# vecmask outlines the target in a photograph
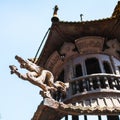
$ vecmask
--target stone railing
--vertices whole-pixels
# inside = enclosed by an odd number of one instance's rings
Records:
[[[65,99],[68,99],[76,95],[80,95],[79,94],[81,95],[85,93],[85,94],[92,93],[92,92],[95,93],[99,91],[99,92],[102,91],[107,91],[105,92],[109,91],[118,92],[120,91],[120,75],[109,74],[101,73],[99,74],[94,74],[80,77],[76,78],[74,78],[71,80],[69,82],[70,87],[69,87],[67,95]]]
[[[70,81],[70,86],[72,90],[72,94],[74,94],[88,91],[92,91],[98,89],[107,89],[120,90],[120,76],[111,74],[94,74],[86,76],[82,77],[74,78]]]

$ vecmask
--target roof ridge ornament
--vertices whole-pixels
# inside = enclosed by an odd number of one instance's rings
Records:
[[[51,20],[53,22],[58,22],[59,20],[58,15],[57,17],[57,12],[59,9],[57,5],[55,5],[54,9],[53,16]]]
[[[118,1],[118,4],[116,6],[112,15],[112,17],[116,17],[114,18],[120,17],[120,1]]]
[[[82,23],[83,20],[83,14],[80,14],[80,19]]]

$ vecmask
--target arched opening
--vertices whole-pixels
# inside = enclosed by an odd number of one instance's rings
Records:
[[[103,64],[104,69],[105,73],[109,73],[112,74],[112,71],[110,65],[107,61],[104,61]]]
[[[86,60],[85,59],[86,71],[88,75],[90,74],[101,73],[101,71],[98,59],[94,58],[90,58]]]
[[[75,77],[78,77],[83,76],[82,68],[81,64],[79,64],[75,66]]]

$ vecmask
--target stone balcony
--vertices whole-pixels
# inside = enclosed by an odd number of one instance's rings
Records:
[[[70,87],[69,87],[66,98],[62,99],[62,101],[67,103],[71,102],[73,103],[74,101],[74,103],[78,102],[82,100],[82,101],[87,99],[88,100],[99,98],[101,97],[101,98],[113,96],[113,97],[118,96],[120,96],[120,77],[119,75],[109,74],[101,73],[99,74],[94,74],[81,77],[74,78],[71,80],[69,82]]]

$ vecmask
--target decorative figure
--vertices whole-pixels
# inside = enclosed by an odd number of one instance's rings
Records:
[[[119,57],[118,50],[120,53],[120,44],[117,39],[114,39],[110,40],[106,43],[109,48],[104,50],[104,53],[112,54],[113,56],[118,57]]]
[[[60,54],[64,56],[63,59],[65,59],[76,54],[78,53],[75,51],[74,52],[75,46],[76,45],[70,42],[64,42],[63,46],[61,47]]]
[[[60,90],[62,94],[66,94],[66,90],[68,86],[68,84],[66,83],[62,83],[64,82],[58,81],[54,82],[54,77],[52,73],[50,71],[46,70],[43,68],[39,66],[38,66],[34,63],[29,60],[25,60],[18,56],[15,56],[15,59],[20,63],[20,67],[29,70],[27,71],[30,71],[25,74],[21,74],[18,70],[16,66],[12,65],[9,66],[11,70],[11,74],[15,73],[17,76],[24,80],[26,80],[39,87],[44,91],[42,91],[40,92],[43,97],[47,97],[51,98],[52,97],[51,94],[52,93],[57,91]]]

